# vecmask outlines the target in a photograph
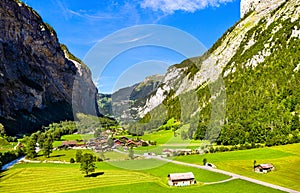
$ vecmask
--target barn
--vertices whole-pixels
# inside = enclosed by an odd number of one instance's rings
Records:
[[[272,165],[274,164],[260,164],[254,167],[255,172],[260,173],[267,173],[275,169],[276,168]]]
[[[188,172],[186,173],[173,173],[168,175],[168,184],[171,186],[188,186],[194,184],[196,184],[195,178],[193,173],[192,172]]]

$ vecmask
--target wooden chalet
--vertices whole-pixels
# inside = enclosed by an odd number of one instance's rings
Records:
[[[194,184],[196,184],[195,178],[193,173],[192,172],[188,172],[186,173],[173,173],[168,175],[168,184],[171,186],[188,186]]]
[[[276,168],[272,165],[274,164],[259,164],[258,166],[257,164],[254,168],[254,171],[258,173],[267,173],[275,169]]]
[[[72,147],[76,146],[78,142],[75,140],[71,140],[73,141],[62,141],[62,146]]]

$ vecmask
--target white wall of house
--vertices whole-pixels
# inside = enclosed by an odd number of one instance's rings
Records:
[[[188,186],[196,183],[195,182],[194,180],[182,181],[178,181],[174,182],[171,180],[169,180],[168,183],[170,186]]]

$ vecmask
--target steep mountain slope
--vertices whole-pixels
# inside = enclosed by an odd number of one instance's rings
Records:
[[[156,90],[160,84],[163,77],[162,75],[155,75],[146,77],[143,81],[134,85],[129,87],[123,88],[115,92],[111,95],[105,94],[99,94],[98,104],[100,112],[105,115],[116,118],[121,121],[129,121],[133,119],[137,118],[136,106],[143,105],[145,104],[145,98]]]
[[[69,119],[73,119],[73,111],[93,114],[97,114],[97,109],[95,97],[97,90],[92,81],[90,70],[75,57],[69,53],[65,46],[60,45],[55,32],[48,24],[44,23],[41,17],[32,9],[19,1],[11,0],[1,0],[0,3],[0,121],[5,127],[8,134],[23,133],[30,132],[44,125],[57,121]]]
[[[139,113],[144,122],[163,113],[155,111],[163,106],[167,109],[166,119],[173,117],[185,123],[193,122],[190,129],[196,139],[206,138],[224,144],[230,144],[263,142],[272,145],[279,143],[283,144],[300,139],[299,131],[300,127],[299,121],[300,107],[300,91],[298,86],[300,81],[299,71],[300,67],[300,2],[296,0],[277,0],[241,1],[241,13],[244,17],[223,35],[207,53],[200,57],[187,60],[178,65],[171,66],[157,91],[147,99],[146,105],[139,107]],[[196,100],[186,100],[190,97],[194,99],[196,95]]]

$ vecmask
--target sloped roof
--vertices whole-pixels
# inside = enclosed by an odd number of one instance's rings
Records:
[[[193,179],[195,178],[193,173],[192,172],[189,172],[185,173],[173,173],[168,175],[168,176],[170,179],[171,180],[182,180],[189,179]]]
[[[265,169],[269,168],[273,168],[274,166],[271,164],[261,164],[258,166],[260,166]]]
[[[73,141],[64,141],[63,140],[62,145],[76,145],[77,143],[77,141],[75,140],[71,140]]]

